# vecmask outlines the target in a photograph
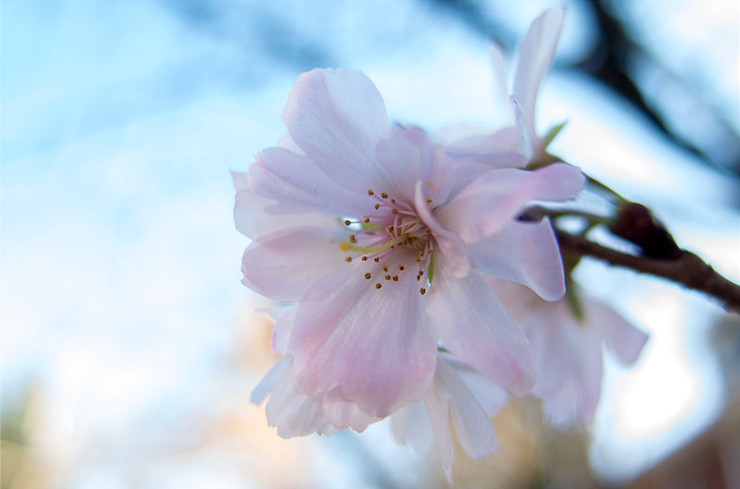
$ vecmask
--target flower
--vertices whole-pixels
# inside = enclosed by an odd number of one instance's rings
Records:
[[[493,167],[466,161],[435,143],[422,130],[390,126],[380,93],[361,72],[319,69],[300,75],[282,116],[290,135],[280,146],[261,151],[247,175],[235,173],[237,228],[253,240],[242,257],[243,284],[275,300],[297,302],[276,324],[275,342],[285,357],[279,381],[268,383],[272,390],[267,413],[279,405],[288,408],[279,394],[285,393],[308,408],[322,410],[312,425],[321,433],[332,430],[322,423],[361,430],[369,421],[381,418],[427,395],[435,377],[439,341],[456,357],[516,395],[524,395],[535,380],[527,338],[501,304],[487,280],[486,274],[514,275],[547,296],[563,295],[563,275],[554,238],[518,249],[509,263],[502,253],[514,245],[521,224],[514,219],[530,200],[569,200],[583,188],[583,177],[577,169],[561,163],[536,171]],[[303,430],[276,422],[283,437],[303,434]],[[337,424],[333,402],[351,414]]]
[[[603,355],[605,349],[626,365],[634,363],[639,356],[647,340],[647,335],[632,325],[613,309],[583,292],[574,281],[569,280],[568,296],[556,302],[545,302],[525,288],[510,282],[493,280],[492,284],[507,308],[523,327],[530,341],[539,374],[531,393],[543,401],[546,414],[550,422],[556,425],[563,425],[576,420],[584,425],[591,424],[600,398],[603,367]],[[572,302],[574,294],[580,307],[575,310]]]

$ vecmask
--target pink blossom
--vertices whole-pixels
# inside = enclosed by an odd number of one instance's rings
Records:
[[[305,403],[297,411],[317,413],[306,426],[282,425],[277,413],[272,419],[285,437],[313,430],[324,432],[346,426],[358,429],[428,395],[437,369],[437,349],[439,341],[453,354],[491,380],[520,396],[526,393],[535,379],[528,342],[487,281],[487,273],[517,278],[549,297],[563,295],[562,267],[551,265],[558,248],[551,238],[517,248],[518,214],[530,200],[566,200],[582,190],[583,178],[577,169],[560,163],[537,171],[493,167],[462,160],[431,140],[422,130],[390,127],[381,96],[368,78],[358,72],[339,70],[314,70],[299,77],[282,116],[290,135],[281,146],[262,150],[247,175],[235,173],[237,228],[253,240],[243,256],[243,284],[275,300],[298,302],[276,325],[275,343],[286,356],[279,381],[268,382],[272,405],[290,410],[290,398]],[[336,402],[341,417],[326,407]],[[508,264],[504,254],[517,247]]]
[[[592,421],[600,398],[603,367],[603,355],[605,349],[623,364],[631,364],[636,361],[647,340],[647,335],[633,326],[612,308],[588,296],[573,281],[569,281],[569,294],[576,294],[582,311],[582,317],[578,317],[567,297],[555,302],[544,301],[525,288],[511,282],[491,281],[507,308],[523,327],[530,341],[538,371],[538,376],[531,393],[542,400],[548,418],[553,424],[560,425],[576,420],[585,425]]]

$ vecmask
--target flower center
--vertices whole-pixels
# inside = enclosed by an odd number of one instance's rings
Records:
[[[367,266],[361,267],[366,280],[376,279],[375,288],[381,289],[384,283],[399,282],[404,274],[411,270],[417,270],[416,281],[420,283],[426,272],[429,276],[434,247],[434,239],[430,230],[419,217],[412,205],[392,198],[385,192],[378,195],[372,190],[368,190],[368,195],[376,201],[373,206],[374,211],[359,220],[344,220],[345,226],[353,232],[346,241],[340,244],[341,249],[349,254],[344,260],[351,264],[357,258]],[[423,296],[426,292],[426,287],[419,289]],[[424,285],[430,285],[429,279],[424,279]],[[427,205],[431,204],[431,200],[427,200]]]

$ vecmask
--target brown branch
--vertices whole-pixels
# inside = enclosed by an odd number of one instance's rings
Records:
[[[733,312],[740,313],[740,286],[728,280],[717,272],[698,256],[682,249],[677,257],[668,259],[658,259],[624,253],[601,245],[581,236],[574,235],[556,228],[556,234],[562,250],[564,254],[568,252],[584,256],[590,256],[613,265],[627,268],[667,279],[691,289],[703,292],[720,300],[726,309]]]

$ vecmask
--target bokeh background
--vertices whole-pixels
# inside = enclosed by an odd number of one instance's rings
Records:
[[[267,426],[263,408],[248,404],[249,392],[271,365],[269,303],[240,285],[240,256],[248,241],[233,229],[230,170],[246,170],[257,152],[276,143],[285,131],[279,115],[298,73],[320,66],[363,69],[380,89],[393,120],[437,130],[460,124],[492,128],[504,120],[488,45],[494,39],[512,54],[530,23],[544,8],[564,2],[500,0],[328,0],[319,2],[272,0],[3,0],[0,6],[1,222],[2,487],[85,489],[172,488],[392,488],[447,487],[433,454],[423,458],[394,443],[384,422],[364,433],[282,440]],[[627,196],[654,209],[683,246],[699,253],[730,279],[740,280],[740,5],[734,0],[571,0],[555,66],[540,94],[538,124],[542,132],[555,123],[570,121],[552,150]],[[482,462],[460,461],[455,475],[461,487],[686,487],[740,487],[739,415],[740,324],[713,301],[660,280],[586,261],[576,275],[590,293],[605,300],[652,337],[639,362],[629,370],[608,362],[602,402],[592,429],[550,430],[543,426],[538,404],[524,399],[511,405],[495,421],[502,440],[500,452]],[[694,486],[687,470],[706,472]]]

